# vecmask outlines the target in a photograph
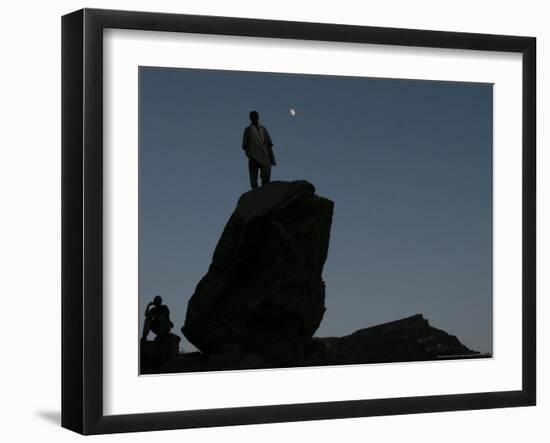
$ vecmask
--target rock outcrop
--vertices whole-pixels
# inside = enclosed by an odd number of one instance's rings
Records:
[[[333,209],[333,201],[317,196],[313,185],[305,181],[285,182],[280,181],[270,183],[242,195],[221,236],[215,249],[212,262],[207,273],[200,281],[188,304],[186,319],[181,331],[205,356],[235,354],[258,355],[267,364],[291,364],[301,359],[324,315],[325,286],[321,275],[328,251]]]
[[[140,373],[153,373],[164,367],[171,367],[179,357],[179,345],[181,338],[174,334],[170,333],[163,336],[158,336],[153,340],[142,339],[140,342]]]
[[[352,364],[415,361],[423,361],[458,357],[479,356],[478,352],[469,349],[460,342],[457,337],[437,328],[432,327],[421,313],[410,317],[358,330],[349,335],[341,337],[320,338],[315,340],[325,345],[324,354],[318,355],[317,360],[327,362],[323,364]]]

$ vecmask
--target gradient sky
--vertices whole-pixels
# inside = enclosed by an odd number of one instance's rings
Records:
[[[278,165],[272,170],[272,180],[307,180],[314,184],[318,194],[335,201],[329,252],[324,271],[327,310],[316,336],[342,336],[359,329],[422,312],[432,325],[455,335],[467,346],[483,352],[492,352],[492,123],[493,93],[491,84],[378,79],[352,77],[141,67],[139,75],[139,319],[141,328],[145,306],[158,293],[170,308],[175,333],[181,336],[188,301],[201,277],[207,272],[216,243],[240,195],[249,189],[246,157],[241,149],[242,132],[249,123],[248,114],[253,108],[260,113],[260,121],[270,132]],[[182,347],[187,351],[195,349],[182,337]],[[288,112],[291,107],[297,111],[294,117]]]

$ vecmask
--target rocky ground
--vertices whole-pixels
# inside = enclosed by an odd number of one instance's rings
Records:
[[[455,336],[433,327],[421,314],[391,322],[362,329],[342,337],[314,338],[325,312],[325,288],[322,271],[328,253],[334,204],[331,200],[316,195],[314,186],[306,181],[285,182],[277,181],[248,192],[241,196],[225,227],[216,247],[208,271],[198,284],[188,304],[186,319],[181,331],[200,352],[177,353],[178,336],[172,334],[164,340],[141,342],[141,373],[154,373],[204,371],[397,362],[456,358],[491,357],[466,348]]]

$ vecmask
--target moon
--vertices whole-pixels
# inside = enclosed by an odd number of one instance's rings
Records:
[[[289,111],[289,112],[291,116],[295,116],[296,114],[295,108],[294,110],[292,107]]]

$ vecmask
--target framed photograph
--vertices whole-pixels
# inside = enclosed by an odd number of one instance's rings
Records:
[[[83,434],[93,434],[536,405],[536,333],[535,38],[238,18],[84,9],[62,17],[62,426]]]

